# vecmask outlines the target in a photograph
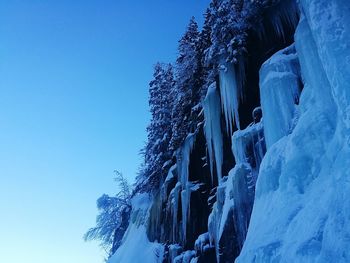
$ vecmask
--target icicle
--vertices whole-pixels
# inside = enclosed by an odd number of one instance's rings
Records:
[[[273,6],[267,8],[266,12],[265,17],[269,19],[273,29],[276,35],[280,38],[285,39],[286,34],[284,30],[289,30],[297,27],[299,19],[299,8],[295,0],[283,0]],[[262,27],[257,30],[261,30],[263,32],[258,32],[258,35],[263,39],[266,34],[270,29]]]
[[[189,134],[185,140],[177,155],[178,161],[177,160],[178,177],[178,181],[182,183],[184,186],[188,181],[189,169],[190,159],[190,155],[194,145],[195,141],[195,134]]]
[[[208,89],[208,91],[203,103],[204,110],[205,122],[204,128],[207,144],[209,156],[211,174],[213,183],[213,176],[214,158],[218,180],[219,184],[222,177],[223,147],[223,141],[221,127],[221,109],[220,100],[217,89],[215,84],[212,84]]]
[[[172,181],[173,180],[175,180],[176,172],[177,165],[176,164],[172,166],[171,166],[169,170],[166,178],[163,184],[161,191],[161,197],[163,201],[166,201],[168,197],[167,196],[169,185]]]
[[[223,230],[222,221],[223,210],[225,205],[226,193],[226,184],[227,182],[223,180],[222,185],[218,186],[216,194],[216,199],[217,199],[213,207],[211,214],[209,215],[208,222],[208,229],[210,244],[210,246],[215,247],[217,262],[220,262],[220,250],[219,241]],[[229,205],[229,202],[227,202],[226,205]]]
[[[182,222],[183,240],[186,241],[186,233],[187,221],[189,214],[189,206],[191,193],[193,184],[189,180],[189,173],[190,157],[195,141],[195,134],[189,134],[185,140],[182,146],[179,150],[177,155],[178,161],[177,160],[178,174],[178,181],[181,182],[182,187],[181,196],[182,218]]]
[[[179,196],[181,188],[181,184],[182,183],[178,182],[175,187],[171,192],[170,195],[173,197],[171,205],[172,217],[172,241],[174,242],[177,240],[176,235],[178,227],[177,228],[178,224],[177,220],[178,214]]]
[[[239,116],[238,112],[239,104],[239,100],[242,96],[242,81],[244,78],[243,76],[239,76],[239,78],[237,78],[235,67],[232,65],[228,64],[224,66],[226,67],[221,68],[219,73],[221,98],[222,108],[225,116],[227,132],[231,135],[233,131],[233,122],[240,130]],[[245,73],[242,68],[240,73]]]
[[[182,209],[182,224],[183,238],[183,242],[185,243],[187,236],[187,222],[189,217],[189,213],[190,207],[189,209],[190,203],[190,197],[191,193],[189,188],[188,190],[188,185],[186,185],[185,189],[181,191]]]

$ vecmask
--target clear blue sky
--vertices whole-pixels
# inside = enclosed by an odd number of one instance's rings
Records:
[[[147,86],[152,74],[152,65],[158,60],[165,62],[175,60],[177,43],[192,14],[202,21],[201,16],[209,0],[138,0],[134,1],[124,0],[51,0],[0,0],[0,263],[102,263],[102,254],[96,243],[83,243],[82,234],[94,223],[96,215],[95,200],[104,192],[111,194],[117,191],[112,179],[114,169],[119,169],[132,180],[140,163],[139,150],[146,138],[145,129],[149,118],[147,101],[148,97]]]

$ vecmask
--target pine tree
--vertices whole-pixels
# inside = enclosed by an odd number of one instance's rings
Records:
[[[199,73],[201,81],[201,86],[200,96],[202,100],[206,94],[208,86],[213,82],[214,82],[216,73],[215,68],[206,58],[207,58],[210,48],[212,44],[211,36],[213,23],[213,17],[211,9],[208,7],[204,15],[204,22],[202,30],[200,33],[200,38],[198,48],[198,52],[200,60],[200,64]]]
[[[171,121],[172,99],[171,97],[174,84],[174,74],[172,64],[165,64],[157,63],[154,68],[153,80],[149,84],[150,87],[149,92],[150,92],[149,103],[151,115],[151,122],[147,128],[148,136],[148,140],[144,150],[143,151],[145,160],[138,180],[143,181],[140,190],[151,191],[157,188],[165,175],[167,171],[164,165],[172,156],[168,146],[172,135]]]
[[[235,63],[238,54],[244,50],[245,43],[247,35],[248,26],[246,10],[244,7],[244,0],[227,0],[223,1],[213,0],[210,6],[212,17],[212,35],[211,33],[212,45],[209,54],[207,58],[211,63],[219,65],[220,63],[231,62]]]
[[[170,149],[173,150],[177,149],[181,144],[190,130],[191,126],[191,118],[192,108],[198,104],[200,99],[200,89],[201,85],[200,78],[200,58],[198,50],[200,34],[199,33],[197,24],[194,17],[192,17],[185,33],[179,42],[178,55],[176,62],[176,83],[173,92],[172,91],[175,102],[172,112],[172,138],[170,144]]]
[[[102,248],[104,248],[109,258],[114,253],[121,244],[122,239],[127,228],[128,227],[131,210],[131,189],[125,177],[119,171],[115,171],[116,176],[115,179],[120,189],[116,196],[110,196],[103,194],[97,201],[97,207],[99,211],[99,214],[96,219],[96,226],[89,229],[87,233],[84,236],[85,241],[94,240],[99,240]]]

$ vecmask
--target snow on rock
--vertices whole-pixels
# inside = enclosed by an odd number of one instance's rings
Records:
[[[206,138],[208,151],[209,155],[212,180],[213,181],[214,159],[215,161],[216,172],[218,179],[219,184],[222,177],[223,149],[223,141],[221,127],[221,108],[220,97],[216,88],[216,84],[214,82],[209,88],[206,96],[203,102],[205,121],[204,129]]]
[[[149,242],[146,232],[148,216],[149,216],[149,208],[151,204],[151,200],[149,194],[140,194],[135,196],[132,200],[132,208],[131,221],[127,230],[123,238],[122,244],[115,253],[108,261],[108,263],[136,263],[134,262],[153,263],[162,262],[164,248],[162,244]]]
[[[237,262],[350,262],[350,252],[349,248],[350,236],[350,169],[350,132],[349,128],[350,100],[350,47],[350,2],[338,0],[301,0],[301,6],[306,15],[301,19],[295,36],[296,48],[299,57],[302,77],[305,85],[301,95],[298,108],[299,114],[295,127],[289,135],[270,145],[266,155],[262,162],[256,188],[256,196],[247,238]]]
[[[231,135],[233,131],[233,124],[235,123],[237,128],[240,129],[239,116],[238,111],[240,99],[242,95],[242,83],[241,79],[245,78],[243,76],[237,77],[235,67],[234,65],[227,64],[220,69],[219,74],[219,78],[221,99],[222,107],[225,117],[226,122],[227,132]]]
[[[301,87],[300,74],[300,69],[297,56],[294,45],[278,52],[264,63],[260,71],[260,84],[261,104],[263,116],[263,121],[265,129],[265,135],[267,148],[271,147],[277,140],[290,133],[292,126],[295,109],[295,105],[298,100]]]

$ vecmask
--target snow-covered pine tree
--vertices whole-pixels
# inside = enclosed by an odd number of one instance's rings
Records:
[[[198,25],[194,17],[192,17],[185,33],[179,42],[178,51],[178,56],[176,62],[176,83],[172,92],[175,102],[172,111],[172,138],[170,144],[170,150],[176,150],[181,144],[190,130],[192,124],[191,119],[192,108],[198,104],[200,100],[200,95],[201,80],[199,67],[200,61],[199,51],[198,48],[200,36],[198,29]]]
[[[154,68],[153,80],[150,83],[149,94],[150,92],[149,102],[151,117],[151,122],[147,128],[148,136],[148,140],[144,150],[144,164],[138,179],[144,181],[140,190],[145,191],[151,191],[158,188],[159,184],[162,180],[167,171],[164,165],[172,156],[172,152],[170,152],[168,147],[172,134],[171,121],[172,99],[171,97],[174,84],[174,74],[172,64],[165,64],[157,63]]]
[[[248,25],[246,20],[247,16],[244,6],[244,0],[213,0],[210,5],[212,20],[212,30],[211,35],[212,45],[207,56],[208,63],[219,65],[220,63],[229,62],[235,63],[238,53],[244,50]]]
[[[210,8],[207,9],[204,15],[204,22],[202,30],[200,33],[199,43],[198,46],[198,50],[200,61],[199,65],[200,67],[199,69],[200,73],[199,73],[201,81],[201,87],[200,96],[202,100],[207,93],[207,89],[212,82],[214,82],[216,73],[215,68],[210,62],[206,60],[206,57],[212,44],[211,37],[212,28],[213,24],[213,16]]]
[[[110,257],[118,248],[121,244],[122,239],[127,228],[128,227],[131,210],[131,188],[123,174],[118,171],[115,171],[115,180],[119,187],[119,192],[114,196],[110,196],[104,193],[97,201],[97,206],[99,213],[96,219],[96,226],[87,231],[84,236],[85,241],[96,240],[100,240],[100,246],[105,249],[108,257]]]

